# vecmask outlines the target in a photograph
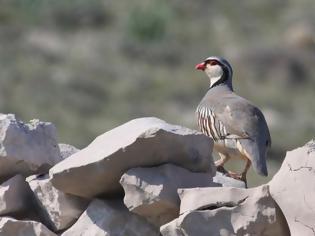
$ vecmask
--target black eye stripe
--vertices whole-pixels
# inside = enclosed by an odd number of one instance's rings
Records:
[[[214,60],[207,60],[206,63],[212,65],[220,65],[220,63],[218,61]]]

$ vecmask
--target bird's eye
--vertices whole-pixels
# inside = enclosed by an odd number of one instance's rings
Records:
[[[218,62],[214,60],[210,61],[209,60],[209,64],[213,66],[214,65],[218,65]]]

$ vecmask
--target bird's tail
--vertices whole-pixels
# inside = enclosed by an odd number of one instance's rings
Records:
[[[268,173],[266,160],[267,148],[265,144],[259,145],[259,143],[253,141],[248,139],[243,139],[241,142],[242,147],[245,149],[246,155],[251,160],[254,170],[260,175],[264,176],[268,176]]]

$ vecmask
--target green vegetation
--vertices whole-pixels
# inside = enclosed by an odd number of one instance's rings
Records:
[[[270,124],[273,142],[271,159],[282,160],[285,150],[289,150],[301,145],[314,137],[315,131],[314,115],[315,67],[314,68],[315,36],[314,28],[315,20],[315,4],[313,0],[293,1],[251,1],[233,2],[196,0],[149,1],[139,0],[134,1],[68,0],[63,1],[43,0],[0,0],[0,111],[4,113],[15,113],[25,120],[36,118],[53,122],[57,127],[61,141],[81,147],[85,146],[99,134],[133,118],[144,116],[157,116],[170,122],[196,128],[194,110],[207,89],[208,83],[205,75],[194,70],[194,65],[209,55],[221,55],[229,59],[234,67],[234,83],[236,91],[263,109]]]
[[[148,42],[162,39],[165,35],[166,26],[167,22],[167,18],[166,9],[168,8],[162,9],[161,5],[157,3],[153,5],[145,8],[138,7],[134,7],[130,13],[127,25],[127,33],[135,39],[145,43]]]

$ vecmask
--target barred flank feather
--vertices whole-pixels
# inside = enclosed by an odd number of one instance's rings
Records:
[[[217,119],[216,119],[215,115],[212,111],[212,110],[206,107],[202,106],[198,106],[196,112],[197,113],[198,125],[202,133],[203,133],[208,136],[209,136],[215,141],[221,140],[225,138],[228,134],[225,127],[221,121]]]

